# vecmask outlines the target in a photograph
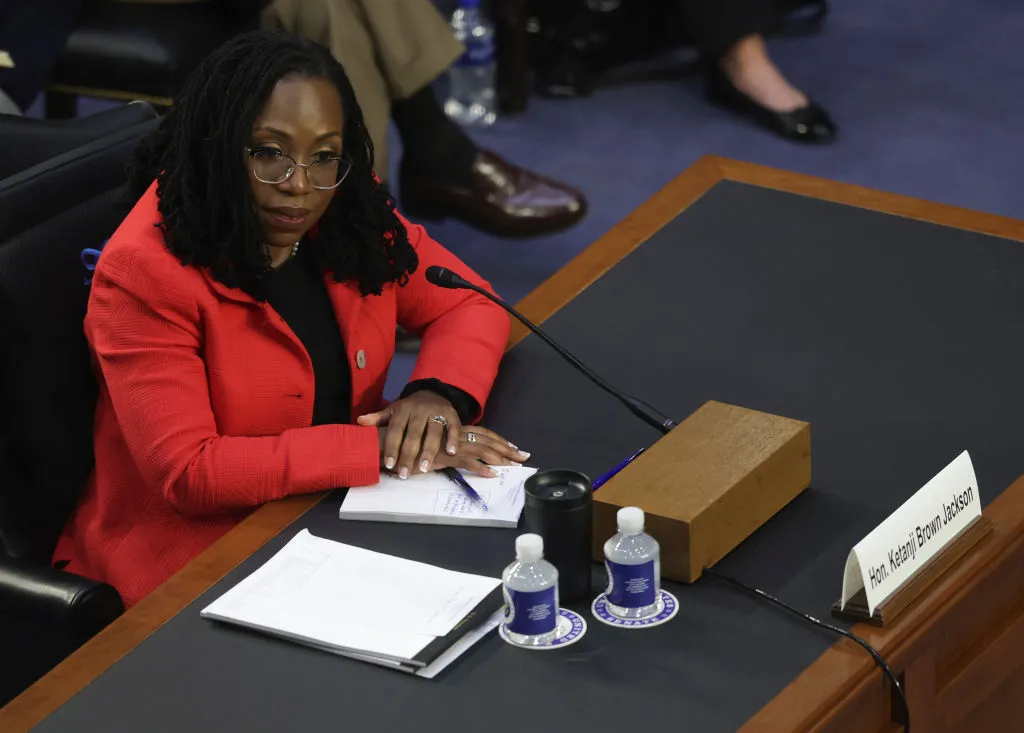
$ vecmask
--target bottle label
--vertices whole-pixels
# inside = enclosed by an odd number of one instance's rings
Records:
[[[479,67],[491,65],[495,60],[495,44],[493,36],[489,35],[481,38],[467,37],[464,41],[465,52],[454,64],[460,67]]]
[[[625,608],[638,608],[654,604],[656,600],[655,564],[653,560],[634,565],[626,565],[613,562],[606,559],[606,566],[609,578],[609,585],[606,593],[609,604]]]
[[[518,591],[504,588],[505,602],[505,625],[507,630],[517,634],[530,635],[544,634],[555,630],[558,618],[556,603],[556,586],[550,588],[534,592]]]

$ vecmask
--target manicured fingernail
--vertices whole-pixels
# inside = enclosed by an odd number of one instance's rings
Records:
[[[514,450],[518,450],[518,446],[517,446],[510,441],[506,441],[508,442],[508,446],[510,447]]]
[[[446,451],[449,455],[455,455],[456,451],[456,447],[454,445],[451,445],[447,446]]]
[[[425,459],[420,462],[419,469],[421,473],[427,473],[430,467],[430,462]]]
[[[497,472],[492,469],[488,467],[487,470],[486,476],[489,477],[495,477],[498,475]]]
[[[385,457],[385,468],[389,470],[393,469],[395,465],[395,460],[392,456]]]
[[[399,474],[399,478],[403,480],[407,479],[409,475],[409,471],[408,468],[404,467],[400,469]]]
[[[514,462],[516,461],[510,461],[510,465],[517,467],[522,467],[522,463]]]
[[[521,455],[524,459],[524,460],[529,458],[531,454],[528,452],[520,450],[517,449],[520,456]]]

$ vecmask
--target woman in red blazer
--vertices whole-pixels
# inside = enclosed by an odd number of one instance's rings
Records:
[[[431,264],[451,268],[484,287],[485,283],[425,233],[395,213],[393,202],[374,176],[372,146],[349,80],[325,48],[298,38],[264,32],[242,35],[214,53],[193,75],[154,136],[139,148],[131,180],[141,198],[107,244],[95,270],[85,325],[100,385],[95,425],[95,471],[54,555],[68,570],[114,584],[128,605],[134,604],[262,503],[294,494],[375,483],[382,467],[401,476],[451,465],[488,475],[490,465],[519,462],[529,456],[489,430],[463,426],[479,419],[507,340],[510,325],[503,311],[476,293],[433,287],[422,274]],[[387,406],[381,396],[393,352],[396,323],[421,336],[422,345],[412,380],[398,400]]]

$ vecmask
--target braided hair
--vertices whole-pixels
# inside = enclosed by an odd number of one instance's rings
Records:
[[[129,170],[129,188],[134,198],[142,195],[156,178],[164,241],[182,263],[209,268],[216,278],[230,287],[239,287],[262,301],[261,277],[269,270],[270,262],[243,158],[253,127],[276,84],[284,78],[323,78],[338,89],[344,114],[343,147],[353,166],[317,225],[313,246],[321,265],[337,281],[356,280],[363,295],[380,294],[386,282],[404,284],[419,262],[394,208],[394,201],[373,173],[374,149],[347,73],[322,45],[278,31],[256,31],[235,37],[209,55],[192,74],[155,133],[139,146]]]

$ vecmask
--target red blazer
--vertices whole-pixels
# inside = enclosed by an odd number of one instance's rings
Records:
[[[168,249],[156,224],[160,220],[155,185],[144,195],[106,245],[94,273],[84,326],[100,386],[95,423],[95,471],[56,549],[54,561],[69,561],[66,570],[113,584],[129,606],[141,599],[261,504],[290,495],[376,482],[380,471],[377,429],[342,424],[311,427],[315,379],[306,349],[270,305],[217,282],[203,267],[183,266]],[[362,296],[356,284],[325,278],[350,362],[354,417],[383,408],[382,392],[394,349],[396,323],[423,337],[413,379],[435,378],[463,390],[484,406],[509,334],[509,321],[503,310],[471,291],[447,290],[428,284],[423,273],[432,264],[454,269],[480,285],[488,285],[416,225],[403,220],[420,265],[404,287],[388,284],[380,296]]]

